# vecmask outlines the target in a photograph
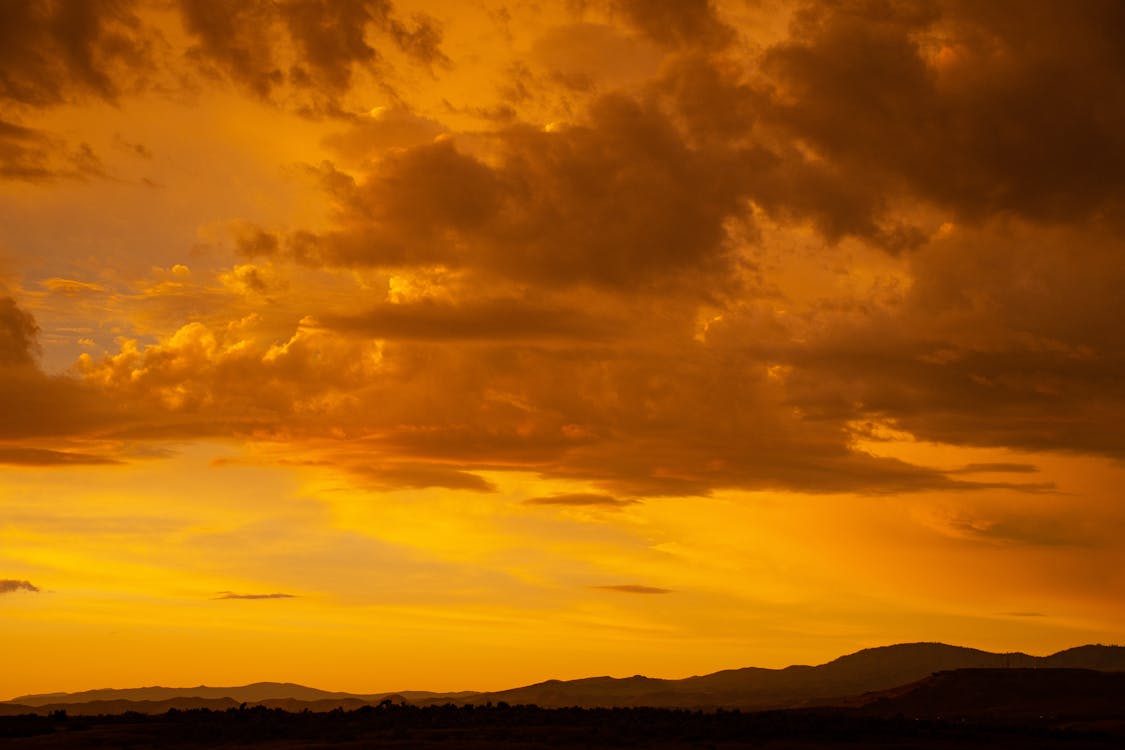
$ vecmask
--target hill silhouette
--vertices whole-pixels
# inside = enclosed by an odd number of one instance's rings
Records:
[[[658,679],[639,676],[624,678],[599,677],[568,681],[552,680],[509,690],[477,694],[463,701],[476,704],[503,701],[514,704],[530,703],[545,707],[628,707],[632,706],[764,709],[832,704],[850,696],[898,687],[920,680],[936,672],[972,668],[1062,668],[1108,670],[1125,670],[1125,646],[1083,646],[1040,658],[1022,653],[995,653],[937,643],[913,643],[866,649],[817,666],[792,666],[781,669],[743,668],[677,680]]]
[[[312,688],[292,683],[260,682],[236,687],[214,687],[202,686],[179,688],[157,686],[119,689],[98,689],[72,693],[49,693],[24,695],[11,699],[8,703],[39,707],[51,705],[65,706],[71,704],[108,701],[161,702],[179,699],[230,699],[236,703],[265,704],[277,700],[304,702],[358,701],[362,704],[372,703],[376,704],[384,700],[460,700],[476,694],[472,691],[444,693],[425,691],[402,691],[390,693],[358,694]]]
[[[356,694],[320,690],[290,683],[265,682],[236,687],[152,687],[25,695],[0,704],[0,714],[65,710],[74,715],[128,712],[161,713],[171,708],[223,710],[243,704],[295,711],[350,710],[387,701],[423,706],[436,705],[534,704],[545,708],[560,707],[611,708],[615,707],[730,708],[749,710],[827,706],[857,706],[905,695],[901,690],[933,690],[925,680],[936,673],[952,673],[958,670],[999,670],[1004,674],[1062,670],[1125,671],[1125,646],[1085,645],[1042,657],[1018,653],[995,653],[937,643],[912,643],[865,649],[816,666],[795,665],[783,669],[741,668],[681,679],[593,677],[566,681],[554,680],[489,693],[404,691],[392,693]]]

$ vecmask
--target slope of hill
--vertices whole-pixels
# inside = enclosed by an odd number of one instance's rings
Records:
[[[1036,719],[1102,719],[1125,719],[1125,672],[1062,668],[1020,669],[968,669],[940,672],[915,683],[857,699],[862,714],[876,716],[903,716],[911,718]]]

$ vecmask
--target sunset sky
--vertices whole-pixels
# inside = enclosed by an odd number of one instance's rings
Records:
[[[271,679],[347,691],[490,689],[592,675],[680,677],[734,667],[818,663],[864,647],[919,640],[1042,654],[1087,642],[1125,643],[1125,6],[1117,0],[848,0],[833,3],[774,0],[5,0],[0,14],[0,695],[143,685],[231,685]]]

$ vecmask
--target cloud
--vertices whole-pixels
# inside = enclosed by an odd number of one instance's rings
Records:
[[[212,598],[218,600],[262,600],[283,599],[298,598],[294,595],[285,593],[273,593],[255,594],[237,593],[228,591],[218,592],[218,595]]]
[[[11,593],[21,591],[36,593],[40,592],[39,588],[28,581],[24,580],[0,579],[0,594]]]
[[[333,213],[316,228],[231,223],[235,253],[270,260],[217,272],[213,288],[172,279],[143,292],[169,308],[156,340],[127,336],[111,355],[83,357],[72,376],[48,377],[35,364],[35,323],[12,301],[0,302],[0,398],[4,437],[109,435],[171,439],[217,435],[292,441],[370,485],[493,490],[480,472],[515,469],[592,483],[597,497],[704,494],[723,487],[890,494],[923,490],[1052,492],[1051,483],[983,480],[1025,478],[1032,465],[985,463],[944,470],[866,453],[861,423],[872,421],[936,443],[1125,456],[1124,340],[1120,235],[1120,111],[1116,5],[1093,2],[1065,14],[1049,4],[1027,4],[1037,21],[952,0],[884,9],[866,3],[800,3],[790,30],[747,46],[723,43],[727,28],[716,4],[619,1],[595,23],[568,24],[538,34],[508,121],[461,133],[404,100],[366,116],[336,114],[326,144],[339,158],[316,171]],[[255,2],[232,5],[186,0],[180,6],[193,49],[188,60],[254,96],[326,113],[395,52],[441,66],[434,24],[407,25],[388,2]],[[578,80],[583,50],[624,55],[637,80]],[[0,139],[49,150],[39,131],[10,122]],[[97,289],[58,275],[42,282],[52,293],[78,296]],[[309,292],[310,266],[345,290],[330,300]],[[538,119],[565,95],[574,107],[546,127]],[[32,171],[35,156],[12,157]]]
[[[891,309],[871,308],[824,323],[811,338],[767,355],[787,361],[795,368],[787,383],[795,403],[824,417],[857,411],[893,419],[899,428],[923,439],[943,443],[1125,456],[1125,439],[1116,426],[1125,413],[1125,395],[1117,385],[1117,375],[1125,365],[1125,340],[1112,322],[1125,313],[1125,304],[1114,290],[1125,281],[1125,271],[1116,259],[1116,232],[1104,226],[1045,229],[1010,221],[980,229],[959,229],[916,250],[909,261],[914,283]]]
[[[338,229],[320,233],[296,233],[289,238],[290,252],[300,260],[335,265],[393,268],[440,265],[472,269],[535,284],[591,284],[609,287],[632,287],[730,270],[732,261],[725,242],[724,219],[740,210],[739,158],[702,152],[687,145],[670,119],[655,105],[612,94],[594,101],[587,124],[560,127],[549,132],[519,126],[497,134],[498,157],[488,162],[458,149],[450,138],[388,155],[365,179],[331,172],[325,183],[338,204]]]
[[[644,585],[634,584],[619,584],[617,585],[608,585],[592,586],[591,588],[621,593],[634,594],[663,594],[672,593],[672,590]]]
[[[88,144],[82,142],[77,146],[68,145],[64,139],[45,131],[24,126],[10,121],[0,120],[0,180],[7,180],[36,183],[65,179],[83,179],[107,176],[106,170],[100,158]]]
[[[42,280],[40,283],[51,292],[71,296],[75,296],[92,293],[102,293],[106,291],[104,287],[98,284],[89,282],[85,282],[63,278],[53,277]]]
[[[623,500],[607,495],[592,493],[571,493],[536,497],[526,499],[522,502],[527,505],[582,507],[595,507],[618,508],[637,503],[635,500]]]
[[[108,426],[120,418],[117,406],[106,402],[99,394],[69,376],[48,376],[39,367],[37,361],[39,328],[31,314],[22,308],[10,297],[0,296],[0,412],[5,416],[0,422],[0,440],[19,440],[34,437],[79,437],[95,428]],[[103,463],[110,460],[84,454],[21,447],[0,449],[12,462],[39,465],[77,463]]]
[[[84,2],[45,3],[19,0],[0,4],[0,91],[0,99],[39,107],[64,103],[76,97],[89,96],[114,101],[122,91],[123,79],[136,78],[151,68],[153,35],[144,27],[137,13],[138,4],[132,0],[88,0]]]
[[[6,447],[0,446],[0,464],[23,466],[58,466],[109,465],[121,463],[112,457],[80,453],[59,451],[47,449]]]
[[[973,463],[969,464],[948,473],[954,474],[993,473],[1034,473],[1038,471],[1037,467],[1031,464],[999,462],[997,463]]]
[[[485,479],[468,471],[443,465],[418,463],[404,463],[385,465],[377,465],[361,458],[337,456],[333,462],[358,477],[364,485],[374,489],[391,490],[407,488],[424,488],[437,487],[486,493],[495,492],[497,488]]]
[[[633,26],[654,40],[663,44],[705,47],[713,51],[733,41],[735,35],[734,30],[720,19],[712,0],[611,0],[610,7],[621,15]]]
[[[920,4],[802,2],[788,38],[766,50],[761,63],[771,83],[769,105],[758,110],[763,121],[807,145],[817,157],[805,165],[817,181],[839,186],[849,184],[856,192],[855,202],[819,206],[827,226],[875,239],[872,222],[895,204],[884,199],[900,190],[952,212],[960,220],[978,221],[1005,211],[1036,221],[1064,221],[1092,216],[1125,198],[1120,168],[1125,159],[1123,90],[1125,85],[1119,36],[1125,21],[1120,4],[1092,1],[1072,10],[1047,1],[982,4],[946,0]]]
[[[393,148],[407,148],[431,142],[446,130],[440,122],[413,113],[401,107],[376,108],[369,115],[357,117],[351,120],[345,129],[331,134],[324,139],[324,144],[346,159],[353,160],[371,159]]]
[[[1091,547],[1095,542],[1096,536],[1083,520],[1070,518],[1057,513],[1037,513],[998,509],[991,511],[982,508],[955,510],[936,514],[932,520],[936,530],[953,537],[993,545],[1035,547]]]
[[[472,341],[524,340],[545,341],[556,339],[606,340],[619,331],[621,326],[570,309],[546,307],[539,303],[510,299],[496,299],[457,304],[446,304],[430,301],[402,304],[383,304],[358,315],[332,315],[320,317],[317,322],[327,328],[350,334],[360,334],[382,339],[404,339],[438,341]]]
[[[414,62],[425,66],[448,65],[448,59],[441,50],[441,28],[433,19],[419,13],[408,24],[395,14],[393,4],[387,0],[285,0],[281,2],[259,0],[231,5],[204,0],[179,0],[184,25],[195,41],[187,53],[205,71],[228,78],[261,99],[292,98],[298,107],[342,115],[339,99],[351,88],[356,74],[363,70],[374,75],[386,61],[368,39],[368,31],[379,36]]]
[[[11,297],[0,297],[0,366],[29,365],[33,362],[33,353],[36,347],[36,339],[38,328],[33,317],[19,307]]]

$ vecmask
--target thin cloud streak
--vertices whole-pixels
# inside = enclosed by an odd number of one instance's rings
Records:
[[[592,586],[591,588],[619,593],[649,595],[674,593],[671,589],[660,588],[646,585],[634,584],[618,584],[616,585],[604,585]]]
[[[284,599],[299,598],[295,595],[284,593],[264,593],[260,594],[250,593],[238,593],[228,591],[224,592],[219,592],[218,596],[213,597],[213,600],[263,600]]]

